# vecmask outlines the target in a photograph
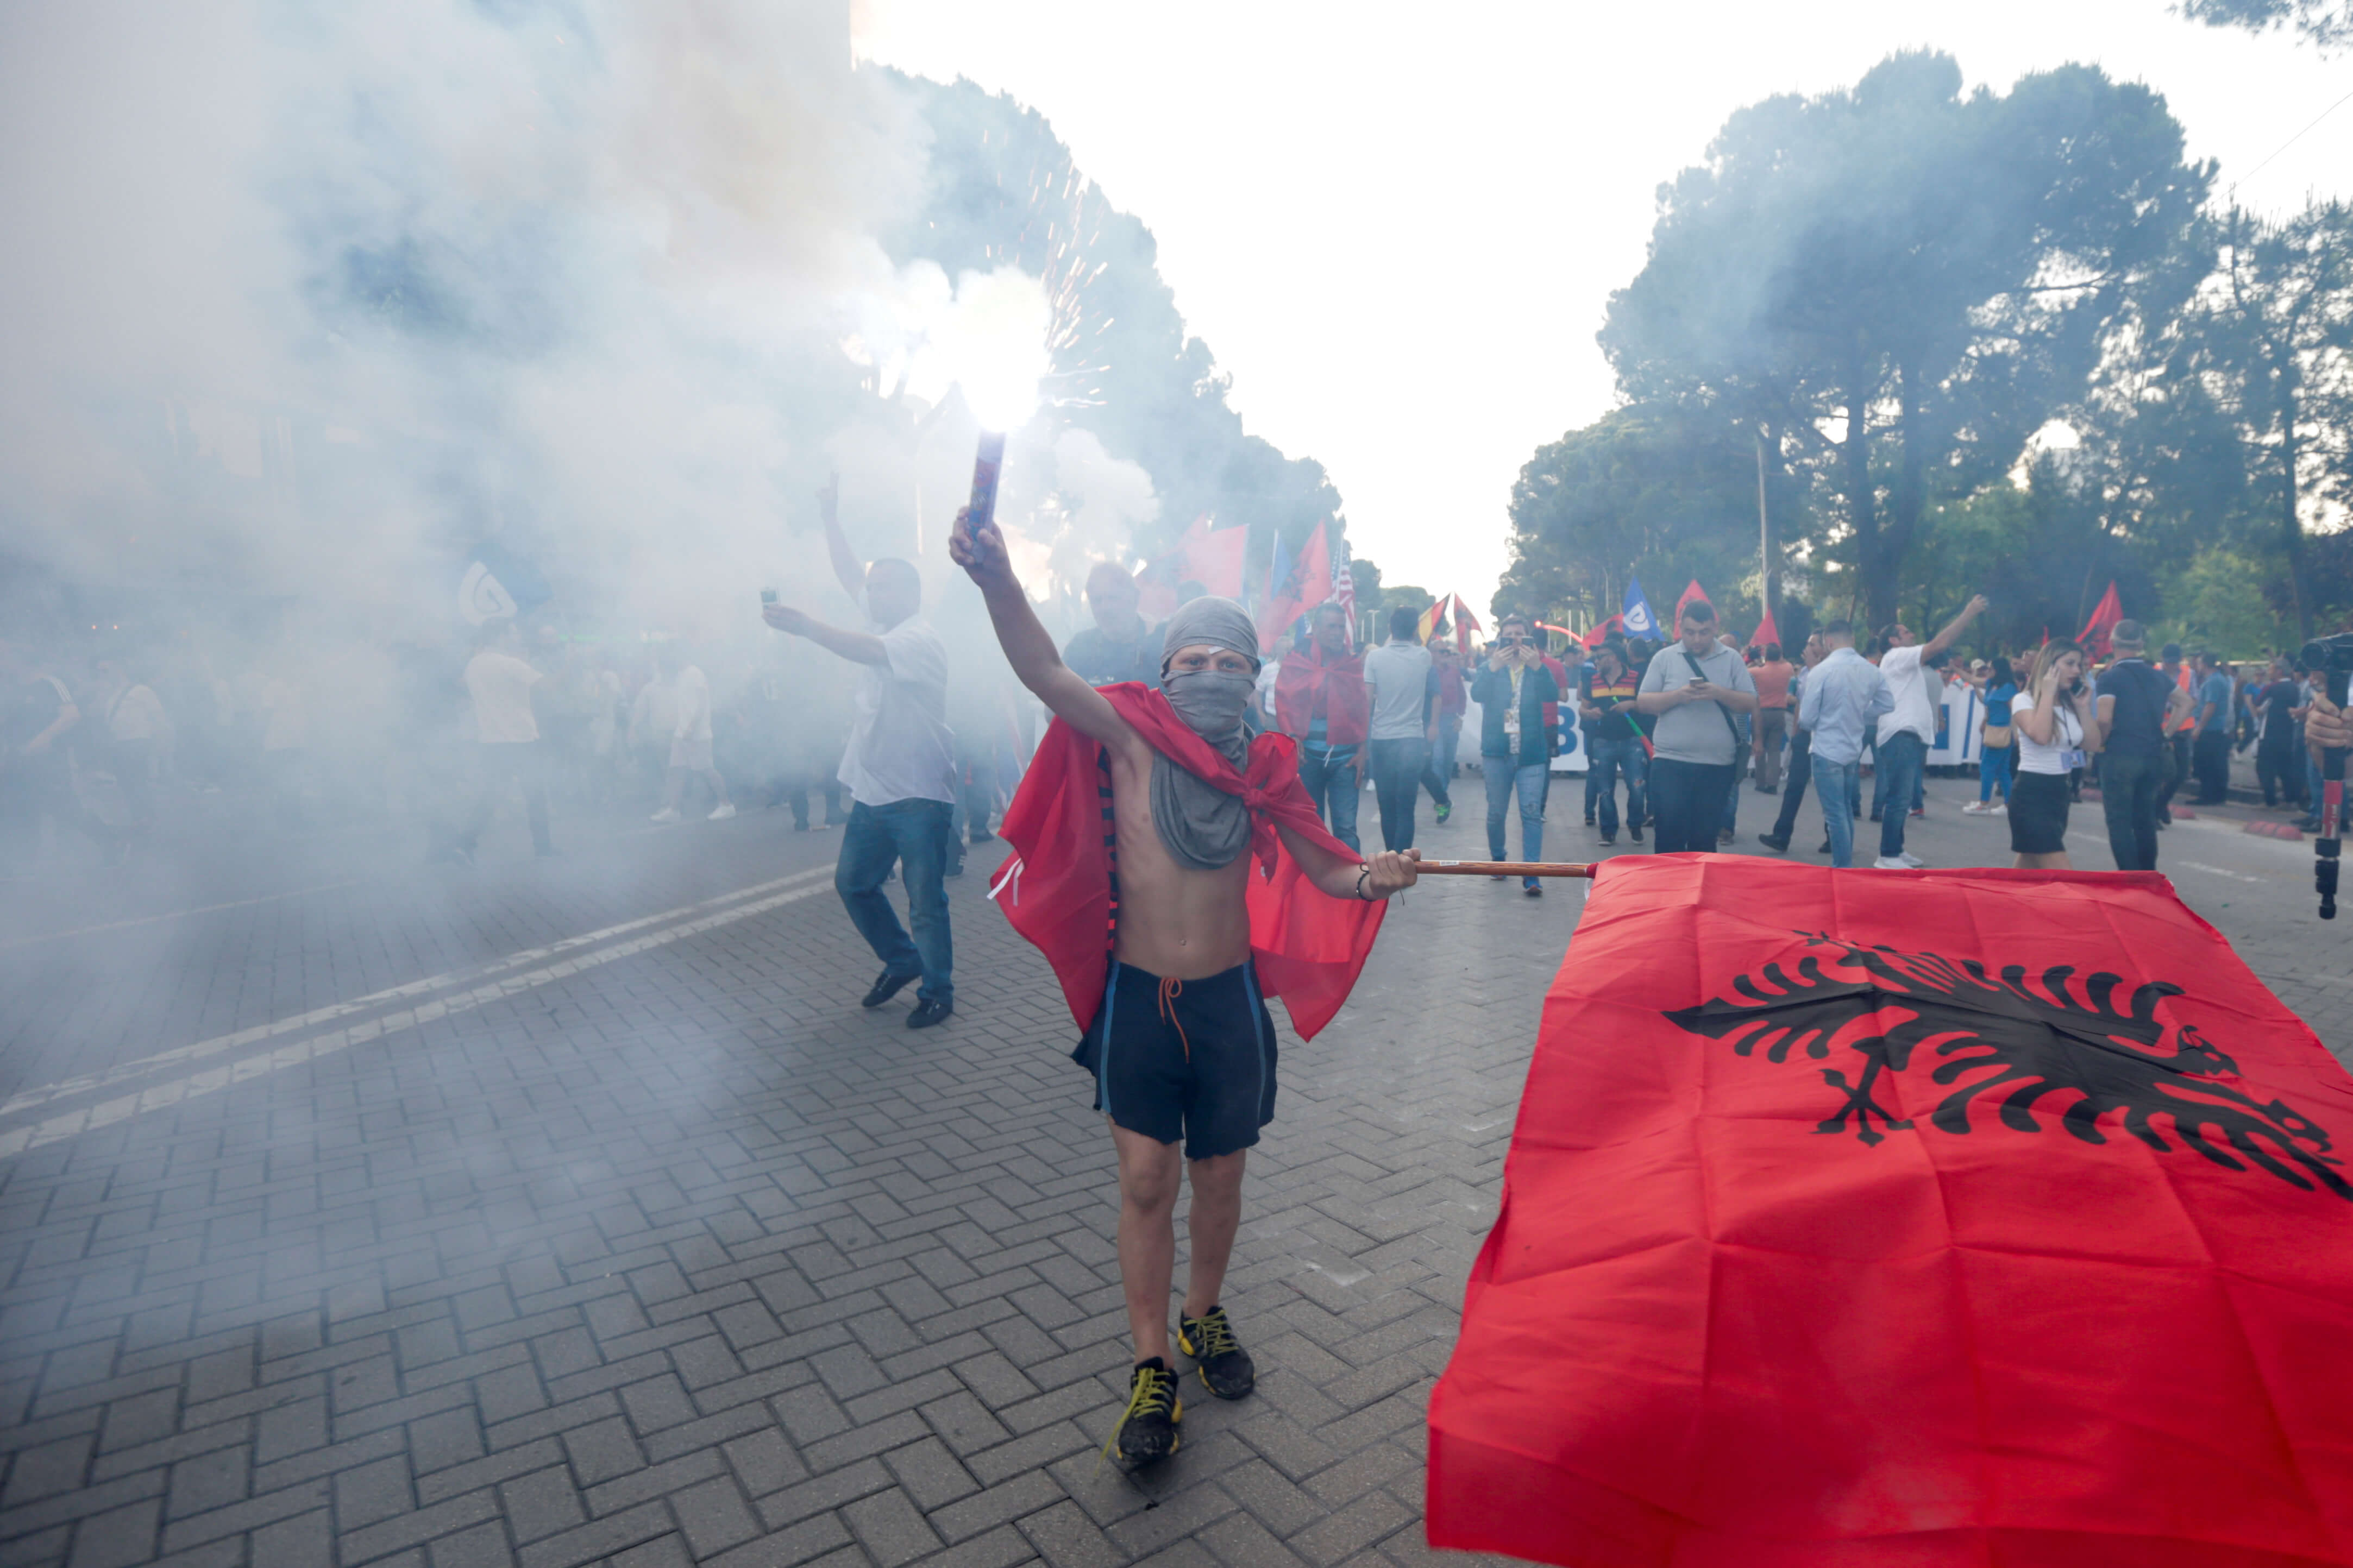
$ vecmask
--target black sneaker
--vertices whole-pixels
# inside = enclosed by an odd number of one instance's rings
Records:
[[[953,1006],[951,1003],[930,999],[920,999],[908,1016],[905,1026],[911,1029],[922,1029],[938,1025],[953,1015]]]
[[[1254,1388],[1254,1364],[1250,1356],[1239,1345],[1223,1306],[1215,1306],[1200,1318],[1179,1317],[1177,1346],[1180,1352],[1195,1359],[1201,1380],[1215,1396],[1229,1400],[1240,1399]]]
[[[1631,842],[1637,845],[1644,842],[1642,826],[1637,823],[1629,826],[1629,832]]]
[[[1761,833],[1757,835],[1758,841],[1778,853],[1786,852],[1788,847],[1789,840],[1786,837],[1779,837],[1770,833]]]
[[[1609,833],[1602,833],[1599,837],[1599,845],[1604,847],[1612,847],[1616,844],[1616,835]]]
[[[907,985],[921,977],[919,972],[895,976],[886,969],[878,978],[861,1001],[861,1006],[870,1009],[881,1005]]]
[[[1132,1468],[1151,1463],[1173,1455],[1180,1446],[1181,1401],[1177,1394],[1177,1378],[1158,1356],[1133,1368],[1129,1403],[1111,1442],[1120,1460]]]
[[[1832,853],[1832,847],[1830,841],[1826,838],[1814,853],[1818,855],[1829,855]]]
[[[1585,825],[1589,826],[1596,825],[1596,818],[1592,816],[1588,815],[1584,819]]]
[[[1543,888],[1540,880],[1531,878],[1523,879],[1523,895],[1530,898],[1543,898]]]

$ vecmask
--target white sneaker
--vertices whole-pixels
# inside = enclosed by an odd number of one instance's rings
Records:
[[[675,823],[681,820],[681,814],[673,808],[664,807],[650,816],[649,821],[659,824]]]
[[[1873,868],[1883,869],[1904,869],[1910,868],[1904,858],[1882,856],[1875,858],[1873,863]]]
[[[1902,854],[1899,858],[1905,866],[1911,868],[1925,868],[1927,863],[1921,858],[1907,851]]]
[[[1988,803],[1981,801],[1965,804],[1961,810],[1964,815],[1983,815],[1989,814],[1992,808]]]
[[[2006,816],[2008,808],[2006,803],[1995,803],[1989,808],[1989,814]]]
[[[720,821],[731,819],[736,815],[736,809],[731,802],[723,802],[710,813],[707,819],[712,821]]]

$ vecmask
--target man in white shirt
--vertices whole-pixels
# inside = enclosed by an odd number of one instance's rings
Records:
[[[1989,605],[1984,595],[1977,595],[1928,644],[1919,644],[1909,628],[1899,623],[1886,627],[1882,634],[1884,650],[1878,665],[1893,701],[1892,709],[1878,718],[1874,793],[1881,804],[1881,846],[1876,866],[1920,867],[1926,863],[1905,850],[1905,828],[1913,799],[1925,775],[1925,760],[1934,736],[1942,688],[1931,691],[1923,662],[1944,653]]]
[[[686,660],[675,645],[664,644],[655,652],[656,666],[674,691],[676,716],[672,725],[663,805],[650,818],[657,823],[676,823],[682,817],[680,808],[690,777],[701,776],[715,800],[709,820],[726,820],[736,815],[723,777],[714,766],[712,754],[712,697],[709,680],[699,667]]]
[[[947,662],[944,644],[917,616],[921,604],[921,575],[908,561],[885,557],[861,568],[828,504],[822,513],[836,577],[870,617],[866,630],[833,627],[792,606],[770,603],[763,614],[770,626],[807,639],[863,668],[852,731],[839,773],[853,802],[838,858],[836,887],[853,921],[884,966],[861,1005],[879,1007],[913,979],[922,981],[907,1026],[917,1029],[940,1024],[953,1013],[953,944],[944,881],[951,850],[955,771],[953,732],[945,722]],[[912,932],[902,927],[882,888],[895,859],[903,869]]]
[[[1418,614],[1402,606],[1391,611],[1389,641],[1365,656],[1364,677],[1369,694],[1368,747],[1386,850],[1402,850],[1413,847],[1418,795],[1434,728],[1435,676],[1432,656],[1418,638]]]
[[[538,727],[532,705],[532,689],[543,674],[520,656],[520,637],[511,618],[486,624],[463,678],[473,704],[477,731],[480,784],[473,817],[455,845],[461,857],[470,861],[480,836],[491,819],[498,797],[514,784],[521,784],[535,852],[542,857],[553,856]]]

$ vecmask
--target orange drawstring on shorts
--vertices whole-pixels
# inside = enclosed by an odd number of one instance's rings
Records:
[[[1181,996],[1184,984],[1182,980],[1164,976],[1159,980],[1158,994],[1158,1005],[1160,1016],[1176,1029],[1187,1062],[1189,1064],[1189,1041],[1176,1015],[1175,1005],[1176,999]]]

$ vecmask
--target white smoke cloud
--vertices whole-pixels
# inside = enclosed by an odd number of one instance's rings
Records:
[[[438,579],[471,540],[503,530],[550,544],[556,567],[643,605],[776,561],[843,423],[870,416],[835,345],[861,297],[899,288],[876,236],[919,199],[925,133],[876,75],[850,69],[847,6],[837,0],[374,1],[305,9],[259,0],[90,0],[69,6],[10,6],[0,23],[0,194],[16,231],[0,268],[0,548],[91,580],[233,582],[245,590],[377,596]]]

